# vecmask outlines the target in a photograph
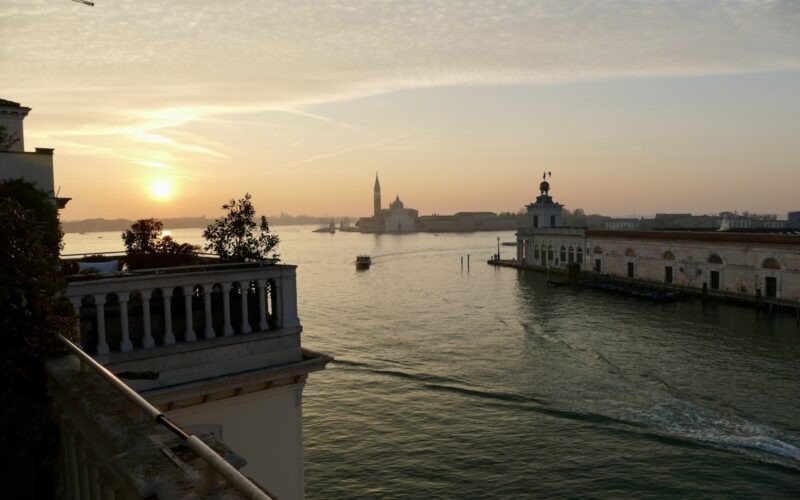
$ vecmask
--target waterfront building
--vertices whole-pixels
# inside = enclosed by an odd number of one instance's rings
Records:
[[[419,231],[430,232],[460,232],[483,231],[502,231],[513,230],[521,225],[523,216],[516,214],[507,214],[499,215],[493,212],[458,212],[452,215],[432,215],[419,217],[417,226]]]
[[[800,211],[793,211],[788,213],[786,224],[786,228],[800,229]]]
[[[561,226],[559,215],[563,205],[554,202],[549,195],[550,185],[544,180],[540,185],[540,195],[535,203],[528,205],[528,222],[517,230],[517,263],[536,269],[566,270],[571,263],[582,270],[634,279],[683,286],[718,295],[744,298],[764,297],[795,302],[800,301],[800,235],[777,232],[773,233],[721,232],[712,227],[707,231],[672,230],[662,231],[603,230]],[[660,217],[673,221],[685,219],[688,213],[677,217]]]
[[[133,498],[201,498],[213,487],[221,499],[238,497],[233,484],[219,486],[208,463],[221,461],[220,456],[278,498],[295,499],[304,497],[302,394],[309,373],[323,369],[332,358],[301,347],[301,326],[297,311],[296,266],[270,262],[226,263],[208,259],[201,265],[125,272],[116,260],[90,264],[99,272],[68,275],[65,295],[76,311],[75,332],[81,355],[88,355],[112,373],[110,380],[89,369],[74,353],[45,360],[48,387],[59,421],[60,484],[64,498],[102,498]],[[0,179],[24,178],[46,192],[53,192],[52,150],[26,154],[21,139],[11,151],[0,153]],[[151,419],[160,412],[187,432],[211,444],[210,456],[195,456]],[[18,139],[23,137],[22,121],[30,110],[10,101],[0,101],[0,115]],[[148,401],[133,407],[128,387]],[[260,488],[241,476],[245,488]]]
[[[386,209],[382,208],[381,201],[381,188],[377,172],[373,190],[373,215],[369,217],[360,218],[357,223],[360,232],[385,233],[402,233],[413,232],[417,230],[416,226],[419,215],[417,209],[406,208],[403,202],[396,195],[396,199]]]
[[[368,233],[446,232],[495,231],[512,230],[520,226],[520,217],[515,214],[507,214],[499,215],[492,212],[459,212],[453,215],[436,215],[420,216],[418,210],[411,208],[407,208],[398,196],[390,203],[388,208],[382,208],[381,201],[381,188],[377,173],[373,189],[373,216],[359,218],[356,224],[357,231]]]
[[[384,232],[411,232],[415,231],[416,221],[418,218],[418,211],[414,209],[406,209],[398,195],[395,200],[389,205],[389,212],[385,219],[384,228]]]
[[[636,230],[640,228],[641,224],[641,220],[636,218],[614,218],[605,222],[605,229],[612,230]]]

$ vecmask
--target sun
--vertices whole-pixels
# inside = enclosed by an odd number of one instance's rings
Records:
[[[173,194],[173,185],[169,181],[163,180],[154,180],[150,185],[150,193],[152,197],[156,200],[161,201],[166,201],[172,198]]]

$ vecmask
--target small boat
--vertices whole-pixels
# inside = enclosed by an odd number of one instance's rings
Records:
[[[361,255],[356,257],[355,265],[356,269],[363,270],[369,269],[371,264],[371,260],[370,256],[366,255]]]

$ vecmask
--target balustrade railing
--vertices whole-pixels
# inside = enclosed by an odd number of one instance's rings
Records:
[[[59,418],[59,460],[60,498],[75,499],[203,498],[207,497],[270,500],[271,496],[261,487],[237,470],[246,463],[226,446],[215,439],[206,437],[217,449],[212,448],[197,436],[189,434],[91,357],[60,334],[59,338],[70,354],[46,358],[44,364],[48,379],[48,390]],[[219,482],[217,475],[225,480]]]
[[[123,272],[91,277],[80,275],[70,277],[66,294],[78,314],[77,328],[83,349],[101,358],[111,354],[191,342],[223,336],[243,335],[275,329],[298,327],[296,301],[295,266],[259,263],[202,265]]]

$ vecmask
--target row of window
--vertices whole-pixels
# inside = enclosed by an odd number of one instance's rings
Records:
[[[583,263],[583,249],[580,247],[574,248],[571,246],[568,248],[562,245],[560,249],[560,262],[577,263]],[[552,245],[545,247],[543,244],[540,250],[539,245],[534,245],[534,260],[538,262],[550,261],[554,261],[554,249]]]
[[[571,263],[583,263],[583,251],[581,247],[574,248],[571,246],[567,247],[563,245],[560,248],[560,261]],[[540,250],[539,245],[534,245],[534,260],[537,262],[554,261],[554,249],[552,245],[542,245]],[[766,258],[762,263],[762,268],[780,270],[781,268],[780,264],[775,258]],[[712,253],[707,257],[706,262],[710,264],[715,264],[719,265],[723,264],[723,260],[718,254]],[[677,256],[671,251],[667,250],[662,255],[664,260],[675,261]],[[638,255],[634,249],[628,248],[624,255],[628,257],[637,257]],[[596,246],[593,250],[594,254],[603,254],[602,247]]]

